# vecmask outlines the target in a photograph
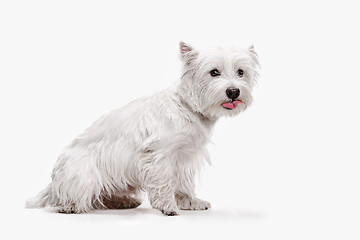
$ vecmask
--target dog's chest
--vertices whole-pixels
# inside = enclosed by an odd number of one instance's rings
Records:
[[[208,122],[208,120],[202,120],[198,121],[188,122],[173,132],[175,141],[180,145],[183,150],[191,152],[195,152],[204,147],[209,141],[211,136],[211,132],[214,124],[212,122]]]

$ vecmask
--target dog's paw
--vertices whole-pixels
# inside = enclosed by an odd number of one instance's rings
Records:
[[[66,206],[62,206],[57,209],[58,213],[72,214],[77,213],[75,209],[75,206],[73,205],[68,205]]]
[[[166,204],[163,204],[160,206],[156,208],[158,209],[165,215],[170,216],[174,216],[178,215],[178,208],[175,203],[170,203]]]
[[[178,215],[178,211],[176,210],[166,209],[162,209],[161,212],[165,215],[170,216],[174,216]]]
[[[183,210],[207,210],[211,208],[211,206],[209,202],[199,199],[195,198],[194,199],[188,200],[183,200],[181,201],[181,205],[179,208]]]

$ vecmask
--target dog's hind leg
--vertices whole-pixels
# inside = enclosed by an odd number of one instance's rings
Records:
[[[119,191],[110,195],[103,195],[101,199],[101,205],[103,206],[98,208],[113,209],[122,209],[135,208],[141,205],[141,201],[139,197],[138,198],[139,193],[138,190],[133,189],[135,190]]]
[[[133,197],[127,196],[122,196],[122,197],[112,195],[114,196],[107,197],[103,197],[102,202],[102,203],[106,208],[111,209],[121,209],[134,208],[138,207],[141,203],[142,202],[138,199]]]

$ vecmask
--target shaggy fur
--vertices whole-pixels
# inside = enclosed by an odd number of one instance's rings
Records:
[[[184,43],[180,43],[181,57],[184,65],[181,80],[171,88],[147,98],[139,99],[102,117],[87,129],[63,150],[56,163],[52,175],[52,182],[37,196],[27,202],[27,207],[39,207],[52,206],[65,213],[84,213],[94,209],[133,208],[142,204],[138,194],[142,191],[147,192],[152,206],[167,215],[177,215],[179,209],[190,210],[205,210],[211,207],[208,202],[198,199],[195,195],[195,178],[204,162],[210,162],[206,146],[209,141],[212,128],[220,116],[234,116],[245,110],[252,103],[251,90],[258,76],[258,59],[253,47],[246,49],[220,48],[196,50]],[[237,88],[240,92],[235,106],[231,109],[224,107],[226,103],[232,104],[236,101],[227,95],[228,88]],[[215,69],[221,74],[214,77],[209,73]],[[239,69],[243,70],[243,75],[238,74]]]

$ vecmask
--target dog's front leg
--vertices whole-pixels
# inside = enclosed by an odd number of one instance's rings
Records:
[[[179,177],[179,183],[176,192],[175,197],[177,204],[178,208],[182,210],[206,210],[211,208],[211,206],[209,202],[200,199],[196,197],[195,192],[195,183],[194,179],[195,177],[192,173],[197,171],[189,171],[183,170],[179,169],[181,170],[177,170],[182,173],[178,175]]]
[[[174,184],[174,171],[173,166],[165,161],[158,160],[160,161],[146,160],[141,168],[141,172],[143,175],[143,185],[144,189],[148,192],[149,201],[153,208],[160,210],[164,214],[170,216],[178,215],[178,209],[175,198],[175,190],[176,188]]]
[[[155,208],[159,210],[164,214],[170,216],[178,215],[178,208],[175,199],[174,192],[171,186],[166,186],[159,188],[155,188],[151,187],[147,189],[148,191],[149,199],[151,204],[153,208]]]

